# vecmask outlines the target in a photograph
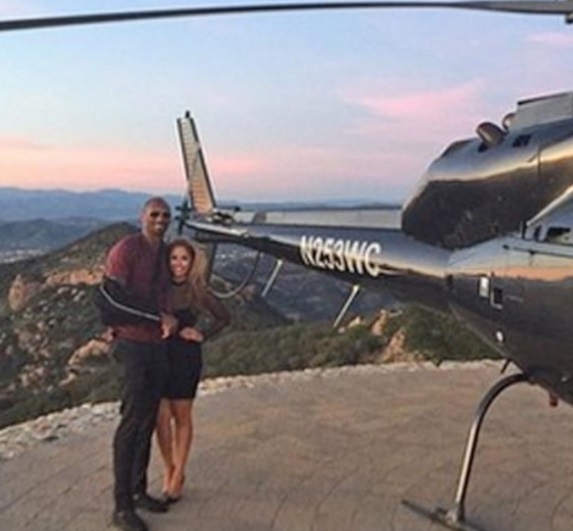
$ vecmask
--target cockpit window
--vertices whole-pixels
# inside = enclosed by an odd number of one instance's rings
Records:
[[[488,299],[490,295],[490,278],[487,276],[482,276],[479,278],[478,287],[478,294],[480,298]]]
[[[571,239],[571,229],[568,227],[557,226],[553,226],[548,228],[544,241],[548,243],[552,243],[566,245],[572,245],[573,243]]]
[[[524,147],[528,145],[531,138],[531,135],[520,135],[515,138],[515,139],[512,144],[513,147]]]

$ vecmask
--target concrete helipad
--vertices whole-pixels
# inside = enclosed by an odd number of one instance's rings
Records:
[[[274,383],[264,379],[251,388],[239,388],[199,398],[196,405],[196,440],[188,470],[184,498],[165,515],[142,514],[153,531],[386,531],[414,531],[440,528],[405,509],[400,500],[407,498],[429,506],[451,506],[466,433],[477,402],[499,375],[497,364],[477,367],[383,371],[363,369],[321,376],[301,377]],[[467,518],[490,531],[570,531],[573,527],[573,408],[566,405],[549,409],[545,392],[524,384],[509,390],[494,405],[486,421],[467,503]],[[87,432],[37,446],[11,460],[0,463],[0,531],[96,531],[111,529],[111,439],[115,422],[103,422]],[[152,492],[158,493],[160,483],[158,461],[151,465]]]

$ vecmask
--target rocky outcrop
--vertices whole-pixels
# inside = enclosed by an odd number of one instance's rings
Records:
[[[99,338],[94,338],[74,351],[70,357],[67,364],[71,368],[76,368],[92,361],[98,360],[103,358],[107,360],[107,356],[109,348],[109,343],[103,339]]]
[[[17,311],[23,308],[42,288],[42,283],[35,279],[27,279],[19,273],[14,279],[8,291],[8,303],[10,310]]]
[[[389,313],[384,310],[380,310],[377,316],[369,327],[372,334],[380,337],[383,333],[389,317]]]
[[[380,363],[403,362],[424,361],[424,356],[420,353],[415,351],[411,351],[405,348],[405,333],[402,328],[395,333],[386,347],[383,351],[380,357]]]
[[[25,388],[36,388],[44,384],[48,375],[46,367],[42,366],[38,366],[34,364],[25,366],[20,372],[19,377],[20,384]]]
[[[89,285],[94,285],[100,282],[103,275],[103,265],[95,268],[83,268],[67,271],[55,272],[49,275],[42,281],[38,279],[28,278],[21,274],[17,274],[12,282],[8,291],[8,305],[11,311],[18,311],[24,308],[32,298],[36,296],[40,291],[47,288],[65,285],[70,285],[74,286],[82,284]]]
[[[101,281],[103,274],[103,265],[92,269],[86,268],[52,273],[47,278],[44,285],[48,287],[56,286],[64,284],[67,285],[75,285],[82,284],[93,285],[98,283]]]

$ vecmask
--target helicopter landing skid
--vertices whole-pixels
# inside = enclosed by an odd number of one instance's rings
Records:
[[[464,520],[460,520],[453,511],[438,507],[432,511],[422,506],[408,500],[402,500],[402,504],[410,510],[415,513],[447,528],[456,531],[485,531],[484,529]]]
[[[458,482],[454,508],[449,510],[439,508],[431,511],[411,501],[403,500],[402,504],[414,512],[448,528],[459,531],[483,531],[465,520],[465,501],[473,463],[482,423],[489,408],[495,399],[506,389],[516,384],[531,381],[526,373],[517,373],[503,378],[494,384],[478,404],[468,436],[463,460]]]

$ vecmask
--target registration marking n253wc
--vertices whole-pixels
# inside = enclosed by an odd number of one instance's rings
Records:
[[[348,273],[367,274],[376,278],[380,273],[379,263],[375,259],[376,255],[380,255],[382,251],[381,243],[328,237],[312,236],[301,236],[299,244],[299,251],[302,262],[306,265],[325,270],[336,271]]]

